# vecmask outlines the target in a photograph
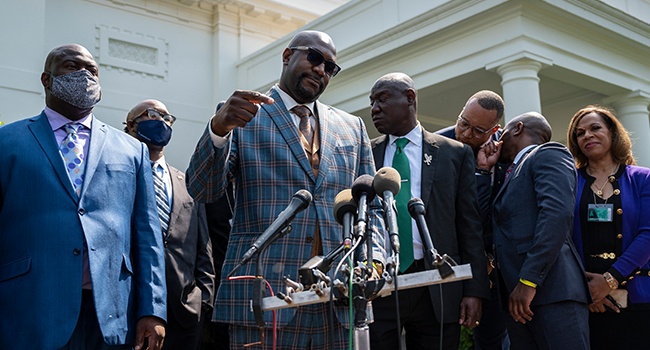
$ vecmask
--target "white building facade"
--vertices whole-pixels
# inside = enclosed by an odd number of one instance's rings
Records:
[[[279,80],[281,68],[280,54],[297,30],[310,29],[325,31],[334,39],[342,72],[333,79],[320,100],[364,118],[371,137],[378,135],[370,119],[368,94],[373,82],[385,73],[400,71],[412,76],[419,90],[418,118],[430,132],[453,124],[468,97],[485,88],[503,95],[506,105],[505,121],[528,110],[544,113],[554,129],[553,139],[565,143],[568,122],[576,111],[592,103],[612,108],[631,134],[638,164],[650,167],[650,0],[349,0],[239,0],[4,0],[0,5],[0,42],[6,53],[0,57],[0,119],[6,123],[38,114],[44,106],[44,92],[39,79],[47,52],[58,45],[74,42],[86,46],[97,58],[104,98],[94,111],[100,119],[119,128],[129,109],[144,98],[160,99],[178,119],[166,154],[169,162],[183,170],[218,101],[225,99],[236,89],[265,91]]]

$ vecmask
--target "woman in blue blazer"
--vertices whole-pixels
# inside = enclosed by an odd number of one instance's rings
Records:
[[[632,154],[630,138],[622,125],[610,111],[601,107],[589,106],[575,113],[570,123],[567,136],[568,146],[574,157],[578,168],[578,183],[574,217],[573,240],[578,251],[582,257],[594,302],[590,306],[590,337],[592,349],[638,349],[647,347],[645,329],[650,318],[650,182],[650,169],[636,166]]]

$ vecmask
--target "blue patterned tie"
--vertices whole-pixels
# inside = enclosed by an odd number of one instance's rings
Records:
[[[85,156],[83,153],[83,146],[78,136],[77,132],[82,125],[80,124],[65,124],[63,127],[67,134],[66,138],[62,141],[60,149],[63,156],[65,165],[76,193],[80,197],[84,176],[84,164]]]
[[[167,234],[170,217],[170,208],[167,193],[165,189],[165,185],[162,178],[158,172],[158,164],[152,161],[152,170],[154,181],[156,195],[157,209],[160,221],[161,229],[163,236],[163,238],[166,242],[167,238]]]
[[[407,138],[400,138],[395,141],[396,149],[393,160],[392,165],[399,173],[402,181],[400,190],[395,198],[398,215],[397,220],[399,230],[400,250],[400,272],[405,272],[414,260],[413,242],[411,217],[408,212],[408,202],[411,198],[410,171],[410,167],[408,158],[404,151],[404,147],[410,142]]]

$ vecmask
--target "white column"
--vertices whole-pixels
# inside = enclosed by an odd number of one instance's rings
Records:
[[[632,140],[632,148],[634,157],[638,165],[646,167],[650,167],[650,114],[648,110],[650,103],[650,93],[638,90],[631,93],[611,101],[611,99],[607,99],[616,110],[618,118],[629,133]]]
[[[509,122],[513,118],[521,114],[532,111],[541,113],[541,101],[539,89],[539,78],[537,74],[542,67],[542,63],[526,58],[506,63],[497,67],[496,71],[502,78],[503,97],[505,104],[505,123]]]

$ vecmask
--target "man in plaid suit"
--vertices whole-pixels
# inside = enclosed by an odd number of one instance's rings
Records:
[[[271,245],[262,255],[263,275],[275,291],[284,290],[280,279],[286,275],[298,279],[297,269],[313,256],[328,253],[340,245],[342,231],[333,214],[334,197],[342,190],[350,188],[354,180],[362,174],[375,174],[375,169],[369,141],[362,119],[316,101],[332,78],[340,69],[336,64],[336,50],[331,38],[323,32],[306,31],[297,34],[282,54],[283,67],[280,82],[265,95],[252,91],[237,91],[224,103],[219,105],[193,155],[187,172],[188,190],[195,199],[205,202],[215,201],[223,194],[230,179],[234,179],[236,195],[233,223],[222,275],[226,276],[258,237],[289,203],[293,193],[305,188],[314,195],[311,205],[293,219],[291,232]],[[346,309],[336,307],[336,319],[329,319],[328,304],[317,304],[278,311],[278,349],[342,349],[347,347],[349,324]],[[247,280],[230,281],[223,279],[216,299],[215,321],[230,323],[231,349],[241,349],[242,345],[259,341],[261,336],[251,311],[252,283]],[[383,262],[384,237],[375,230],[373,258]],[[254,262],[239,270],[240,275],[254,275]],[[264,344],[272,344],[272,333],[267,329],[264,335]],[[267,323],[271,324],[271,312],[264,314]],[[333,334],[334,344],[329,343]]]

